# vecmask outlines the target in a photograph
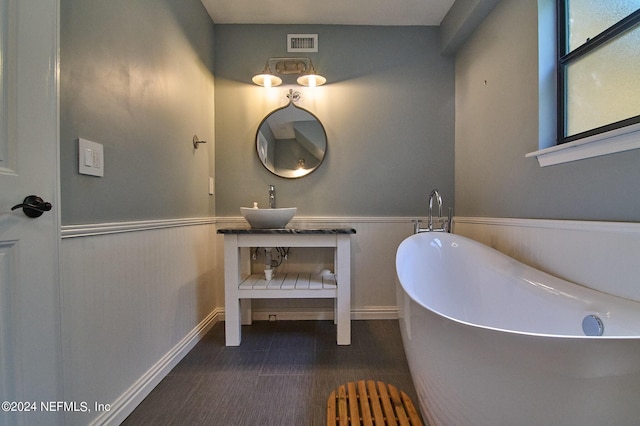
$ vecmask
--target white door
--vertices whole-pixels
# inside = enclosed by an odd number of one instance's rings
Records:
[[[59,13],[58,0],[0,0],[0,404],[0,425],[25,424],[61,424],[63,413],[43,412],[43,402],[62,401],[61,342],[58,260],[59,227],[58,189],[58,20]],[[38,218],[27,218],[22,209],[10,210],[15,205],[21,203],[27,195],[37,195],[54,206]]]

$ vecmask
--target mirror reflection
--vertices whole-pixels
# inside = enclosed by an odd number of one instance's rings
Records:
[[[287,106],[277,109],[265,117],[258,128],[256,139],[256,146],[259,159],[268,170],[278,176],[286,178],[296,178],[305,176],[317,169],[324,159],[327,147],[326,132],[320,121],[310,112],[290,102]]]

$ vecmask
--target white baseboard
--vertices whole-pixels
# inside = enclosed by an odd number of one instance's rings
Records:
[[[188,334],[117,399],[110,406],[109,411],[105,411],[90,424],[92,425],[117,425],[121,424],[161,381],[200,340],[209,330],[211,327],[221,320],[221,309],[215,309]]]
[[[352,319],[357,320],[393,320],[399,318],[398,310],[398,306],[394,305],[395,306],[376,306],[364,307],[352,309]]]
[[[288,321],[297,320],[334,320],[334,310],[301,310],[295,309],[277,309],[279,310],[267,309],[263,310],[257,309],[252,309],[252,319],[256,321],[267,321],[271,319]],[[351,320],[389,320],[398,319],[398,306],[373,306],[371,307],[357,308],[351,310]],[[221,310],[222,314],[220,319],[224,319],[224,310]]]

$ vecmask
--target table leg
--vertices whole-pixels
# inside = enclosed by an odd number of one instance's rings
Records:
[[[239,263],[239,252],[237,235],[225,235],[224,240],[224,264],[225,286],[225,334],[226,346],[239,346],[241,339],[240,302],[238,290],[240,276]]]
[[[337,296],[336,300],[337,310],[337,345],[351,345],[350,305],[351,282],[351,259],[350,248],[351,240],[349,235],[338,235],[335,256],[337,283]]]

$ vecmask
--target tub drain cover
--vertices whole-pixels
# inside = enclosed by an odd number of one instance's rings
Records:
[[[583,318],[582,325],[583,331],[586,336],[601,336],[604,331],[604,326],[602,320],[598,316],[594,315],[588,315]]]

